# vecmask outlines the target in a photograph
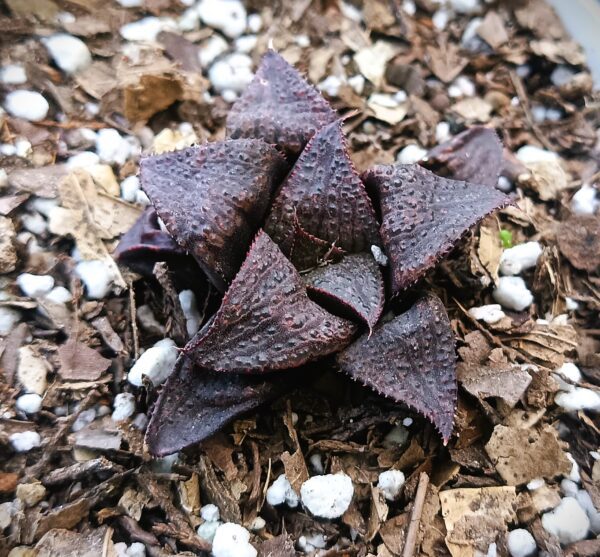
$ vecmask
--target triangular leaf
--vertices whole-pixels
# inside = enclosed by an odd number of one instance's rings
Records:
[[[117,261],[142,274],[150,275],[156,262],[160,261],[175,262],[187,257],[185,252],[172,238],[169,234],[161,229],[158,222],[158,217],[153,207],[149,207],[138,219],[131,228],[122,236],[118,245],[113,254]]]
[[[223,374],[195,367],[192,361],[186,357],[180,357],[174,371],[165,384],[152,413],[146,435],[146,442],[151,453],[156,456],[161,456],[175,452],[206,439],[236,417],[279,395],[291,386],[290,378],[270,375],[255,376],[251,375]]]
[[[143,187],[169,231],[181,247],[193,255],[214,284],[221,290],[232,279],[242,262],[248,246],[264,217],[273,189],[279,182],[285,170],[285,162],[275,148],[259,140],[243,139],[212,143],[149,157],[142,160],[140,174]]]
[[[457,396],[454,339],[448,318],[441,300],[432,294],[419,299],[408,311],[377,327],[369,337],[366,333],[336,357],[341,368],[354,379],[383,395],[414,409],[429,419],[437,428],[446,442],[451,437]]]
[[[261,231],[257,236],[240,270],[226,294],[219,310],[212,321],[192,339],[184,349],[200,366],[216,371],[253,372],[291,368],[340,350],[350,342],[357,328],[350,322],[331,315],[309,299],[300,275],[267,234]]]
[[[275,51],[269,50],[263,57],[254,79],[231,109],[227,118],[227,133],[230,138],[259,138],[269,143],[275,144],[291,155],[297,155],[319,128],[337,118],[336,113],[318,91],[303,78],[297,70],[290,65]]]
[[[304,278],[308,289],[314,299],[333,312],[329,304],[337,309],[336,313],[341,315],[360,319],[371,329],[375,326],[382,312],[384,301],[384,290],[382,277],[378,266],[371,254],[353,254],[345,257],[339,262],[320,267],[307,274]]]
[[[491,212],[508,204],[511,199],[492,187],[439,177],[418,165],[390,165],[375,167],[365,173],[364,180],[368,187],[372,188],[379,200],[382,220],[380,232],[385,249],[390,261],[392,277],[392,289],[394,293],[406,288],[417,281],[454,247],[461,237],[473,226]]]
[[[496,187],[503,164],[503,147],[495,130],[481,126],[473,126],[440,145],[429,151],[425,160],[420,163],[437,174],[454,179],[492,186]]]
[[[340,121],[336,121],[322,128],[311,140],[278,192],[266,224],[265,229],[278,244],[284,253],[289,256],[292,251],[296,221],[309,234],[351,253],[356,253],[369,250],[371,245],[380,243],[377,223],[372,205],[362,183],[349,158]]]

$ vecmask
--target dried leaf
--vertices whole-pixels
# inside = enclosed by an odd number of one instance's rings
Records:
[[[354,60],[361,74],[379,89],[383,83],[387,62],[395,56],[398,50],[395,46],[388,42],[379,40],[374,45],[362,48],[354,55]]]
[[[51,165],[39,168],[22,168],[11,171],[8,177],[10,185],[17,190],[34,194],[37,196],[47,198],[56,198],[58,191],[58,185],[68,173],[68,171],[65,165]]]
[[[365,183],[375,192],[380,202],[382,223],[380,231],[386,252],[390,259],[392,276],[392,291],[396,293],[412,285],[448,253],[468,230],[489,213],[509,203],[510,199],[497,190],[486,186],[439,177],[417,165],[393,165],[389,166],[377,166],[365,173]]]
[[[489,102],[479,97],[468,97],[457,102],[452,106],[451,110],[467,122],[470,123],[485,123],[489,121],[493,107]]]
[[[552,426],[546,425],[541,430],[514,428],[498,425],[485,447],[488,454],[498,472],[506,483],[513,486],[520,485],[539,477],[552,478],[562,474],[568,474],[571,468],[570,462],[565,455],[559,444],[556,431]]]
[[[184,250],[190,252],[217,287],[221,289],[232,279],[242,262],[248,245],[262,220],[268,207],[269,197],[285,168],[282,158],[274,148],[259,140],[241,139],[213,143],[149,157],[142,160],[140,174],[143,187],[172,236]]]
[[[66,343],[59,346],[58,351],[60,362],[59,373],[63,379],[70,380],[96,381],[101,375],[111,364],[111,360],[103,357],[95,350],[83,343],[78,341],[74,338],[69,338]]]
[[[17,255],[15,247],[16,233],[11,219],[6,217],[0,216],[0,274],[4,274],[9,273],[15,270],[17,262]]]
[[[572,216],[561,224],[557,233],[557,239],[559,248],[561,252],[575,268],[591,272],[596,271],[600,266],[600,217],[579,215],[577,216]]]
[[[329,314],[308,298],[301,277],[265,232],[260,231],[257,236],[239,272],[230,286],[214,319],[190,341],[184,350],[200,366],[217,371],[241,372],[284,369],[298,366],[341,349],[350,342],[356,329],[352,323]]]
[[[291,155],[297,155],[319,128],[337,119],[334,111],[316,89],[305,81],[296,69],[291,66],[275,51],[269,50],[264,56],[253,80],[231,109],[227,117],[227,133],[232,139],[243,138],[259,138],[271,144],[275,144]]]
[[[371,335],[364,335],[337,356],[340,368],[354,379],[383,395],[405,404],[427,417],[435,426],[447,443],[452,432],[457,394],[455,371],[454,339],[442,301],[432,295],[428,295],[421,298],[406,312],[376,328]]]

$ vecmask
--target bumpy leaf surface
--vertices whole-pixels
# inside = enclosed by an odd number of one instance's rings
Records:
[[[309,299],[300,275],[267,234],[261,231],[257,236],[238,274],[230,286],[214,319],[190,341],[184,350],[201,366],[215,371],[246,372],[292,368],[339,350],[350,342],[357,328],[351,322],[331,315]]]
[[[367,171],[364,176],[365,183],[372,188],[379,199],[382,222],[380,232],[385,249],[390,261],[392,277],[392,289],[394,293],[406,288],[418,280],[452,249],[461,237],[473,226],[491,212],[509,203],[511,199],[492,187],[440,177],[417,165],[381,165]]]
[[[174,371],[167,381],[153,410],[146,435],[146,442],[152,455],[161,456],[172,453],[208,438],[237,416],[252,409],[284,392],[292,382],[289,377],[275,377],[271,374],[258,376],[219,373],[197,368],[189,358],[182,356],[178,361]]]
[[[384,302],[384,287],[380,270],[372,255],[366,253],[349,255],[343,258],[341,262],[327,265],[316,269],[307,274],[304,278],[309,291],[313,293],[313,298],[333,312],[348,317],[358,318],[372,329],[380,317]],[[337,309],[335,312],[330,307]]]
[[[141,163],[141,177],[142,185],[169,231],[181,247],[193,255],[214,284],[221,290],[233,278],[242,262],[248,246],[264,217],[273,190],[285,171],[285,164],[281,156],[275,148],[259,140],[243,139],[212,143],[145,158]]]
[[[298,155],[308,141],[321,127],[337,118],[336,113],[318,91],[304,79],[296,69],[291,66],[275,51],[269,50],[264,56],[253,80],[230,110],[227,119],[227,133],[230,138],[259,138],[269,143],[275,144],[291,155]]]
[[[156,211],[150,206],[139,218],[128,232],[123,235],[114,253],[115,258],[120,262],[143,274],[151,274],[155,262],[162,261],[172,261],[187,257],[185,251],[173,240],[169,234],[160,228]]]
[[[429,419],[440,432],[445,442],[449,441],[452,431],[457,395],[454,342],[453,334],[442,301],[434,295],[428,295],[421,298],[406,312],[376,328],[370,337],[366,333],[336,357],[341,368],[354,379],[383,395],[414,409]]]
[[[286,255],[293,255],[292,251],[296,221],[309,234],[351,253],[356,253],[369,250],[371,245],[380,243],[377,223],[372,205],[361,181],[349,159],[340,122],[336,121],[322,128],[311,140],[277,194],[267,221],[265,228]]]
[[[496,132],[492,129],[481,126],[474,126],[462,132],[446,142],[429,151],[426,160],[421,164],[434,172],[454,179],[482,184],[496,187],[503,164],[503,148]]]

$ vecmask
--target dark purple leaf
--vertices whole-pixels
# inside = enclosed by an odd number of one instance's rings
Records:
[[[187,251],[193,255],[214,284],[221,290],[232,279],[242,262],[248,246],[264,217],[273,190],[285,171],[285,162],[275,148],[259,140],[244,139],[211,143],[142,159],[140,172],[142,185],[173,238]]]
[[[353,254],[343,258],[341,262],[331,264],[315,269],[304,277],[307,287],[313,298],[334,313],[351,318],[357,318],[364,322],[371,329],[375,326],[382,312],[384,301],[384,289],[380,269],[371,254]]]
[[[450,251],[469,229],[491,212],[508,204],[511,199],[492,187],[440,177],[417,165],[375,166],[364,174],[364,180],[368,187],[373,189],[379,200],[382,220],[380,232],[385,249],[390,261],[392,276],[392,290],[394,294],[408,287],[419,279]]]
[[[356,253],[369,250],[371,245],[380,243],[377,223],[372,205],[362,183],[349,158],[340,121],[336,121],[324,127],[312,138],[278,192],[266,224],[265,229],[286,255],[292,254],[296,221],[308,234],[351,253]]]
[[[264,56],[253,80],[236,103],[232,107],[227,118],[227,133],[230,138],[260,138],[268,143],[275,144],[291,155],[298,155],[310,138],[324,125],[337,119],[336,113],[316,89],[305,80],[295,68],[290,65],[276,52],[269,50]]]
[[[446,444],[452,432],[457,395],[454,340],[450,324],[441,300],[433,295],[426,295],[418,300],[408,311],[377,327],[370,336],[366,333],[336,357],[341,368],[354,379],[383,395],[414,409],[429,419],[441,433]]]
[[[345,252],[336,246],[313,236],[305,231],[296,220],[294,230],[293,242],[289,259],[292,261],[298,270],[303,271],[314,268],[318,264],[340,260]]]
[[[422,165],[440,175],[446,176],[452,179],[465,181],[496,187],[503,165],[503,147],[495,130],[481,126],[474,126],[462,132],[446,142],[430,150]]]
[[[296,367],[325,355],[338,351],[349,343],[357,328],[352,323],[328,313],[308,298],[305,287],[299,274],[267,234],[261,231],[257,236],[241,268],[224,297],[221,307],[211,322],[192,339],[184,349],[200,366],[217,371],[240,372],[254,372]]]
[[[259,376],[218,373],[195,367],[192,361],[183,355],[178,361],[174,371],[165,384],[152,413],[146,436],[146,442],[151,453],[156,456],[170,454],[206,439],[236,417],[281,394],[291,385],[289,377],[266,375]]]
[[[160,228],[156,211],[150,206],[139,218],[128,232],[123,235],[114,253],[115,259],[121,263],[144,275],[150,275],[155,263],[159,261],[173,262],[187,257],[185,251],[173,240],[169,234]]]

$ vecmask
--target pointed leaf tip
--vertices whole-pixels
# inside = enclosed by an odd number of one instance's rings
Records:
[[[268,143],[276,144],[287,153],[296,156],[318,129],[337,118],[336,113],[318,91],[303,78],[298,71],[284,60],[279,54],[269,49],[263,57],[253,80],[238,100],[232,107],[227,118],[227,132],[229,137],[234,138],[250,137],[262,139]]]
[[[357,253],[369,250],[371,245],[380,243],[378,225],[372,205],[362,183],[349,158],[340,121],[336,121],[325,126],[312,138],[279,190],[264,228],[287,255],[297,264],[297,260],[292,251],[296,222],[306,233],[350,253]]]
[[[383,395],[412,408],[433,422],[447,444],[452,432],[457,396],[454,339],[448,318],[441,300],[435,295],[426,295],[418,300],[408,311],[377,327],[369,338],[366,333],[336,357],[341,369],[354,379]]]
[[[240,372],[256,372],[297,367],[307,362],[340,350],[350,342],[357,328],[350,322],[330,314],[308,298],[302,279],[296,270],[266,233],[260,230],[240,270],[226,294],[219,310],[211,323],[197,334],[184,349],[198,365],[217,371]]]
[[[193,255],[215,285],[222,290],[234,276],[242,262],[247,248],[265,215],[273,189],[283,176],[286,166],[281,156],[275,148],[259,140],[243,139],[211,143],[144,158],[141,164],[141,177],[142,185],[168,230],[181,247]]]
[[[304,276],[308,289],[316,300],[333,313],[347,317],[357,318],[365,323],[371,329],[375,326],[382,312],[384,303],[384,288],[381,273],[377,264],[371,254],[353,254],[343,258],[341,262],[327,265],[316,269]],[[336,312],[330,306],[338,310]]]
[[[377,166],[365,173],[364,178],[368,188],[372,188],[379,201],[382,221],[380,230],[383,243],[390,262],[392,278],[392,291],[396,293],[410,286],[436,265],[439,260],[450,252],[464,234],[488,214],[510,203],[510,198],[492,187],[440,177],[418,165],[399,165]]]
[[[437,174],[445,176],[455,180],[459,180],[496,187],[503,165],[503,149],[502,144],[495,130],[481,126],[474,126],[465,130],[449,140],[429,151],[426,158],[421,164]]]
[[[152,411],[146,434],[146,443],[151,454],[158,456],[170,454],[202,441],[211,436],[236,417],[283,393],[292,383],[288,377],[282,378],[271,375],[254,376],[250,375],[222,374],[195,367],[190,358],[180,357],[176,364],[174,371],[167,381]]]

